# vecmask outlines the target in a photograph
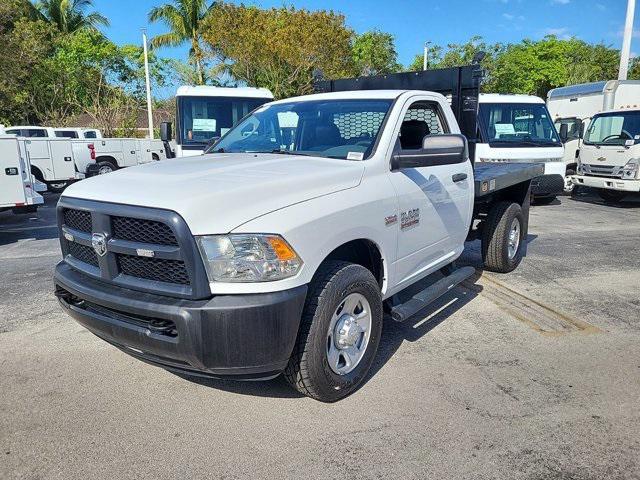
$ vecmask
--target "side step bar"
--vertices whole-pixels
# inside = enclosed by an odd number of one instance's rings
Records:
[[[411,317],[423,309],[462,282],[475,274],[475,268],[467,266],[456,270],[446,277],[439,280],[430,286],[416,294],[410,299],[404,303],[391,307],[391,315],[393,319],[398,322],[403,322]]]

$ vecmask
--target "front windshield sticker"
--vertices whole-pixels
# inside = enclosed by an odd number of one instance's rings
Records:
[[[512,135],[516,133],[515,130],[514,125],[509,123],[496,123],[494,126],[496,134],[497,139],[498,138],[502,135]]]
[[[364,158],[364,153],[362,152],[348,152],[347,156],[347,160],[363,160]]]
[[[216,132],[216,119],[199,119],[193,118],[193,131],[199,132],[203,131],[208,132]]]

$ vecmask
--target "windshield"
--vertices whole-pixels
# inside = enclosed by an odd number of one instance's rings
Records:
[[[215,97],[195,97],[181,96],[177,98],[178,120],[178,143],[184,145],[204,146],[213,138],[222,136],[241,120],[245,116],[256,108],[271,100],[266,98]]]
[[[285,153],[357,160],[368,158],[372,151],[386,115],[392,103],[392,100],[319,100],[276,104],[263,107],[252,114],[220,140],[211,150],[228,153],[247,152]]]
[[[640,111],[629,111],[595,115],[585,135],[585,143],[597,145],[608,145],[621,146],[634,145],[640,141]]]
[[[539,147],[560,146],[561,142],[544,104],[512,103],[484,103],[479,106],[480,125],[482,129],[483,138],[493,147]]]

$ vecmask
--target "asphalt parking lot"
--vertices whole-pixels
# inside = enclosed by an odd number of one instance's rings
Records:
[[[63,314],[52,294],[51,271],[60,258],[54,221],[55,196],[49,196],[37,215],[16,216],[6,211],[0,215],[0,478],[280,478],[591,479],[640,479],[640,196],[616,206],[605,205],[595,196],[583,195],[574,199],[565,197],[551,205],[532,208],[527,257],[515,273],[499,276],[480,273],[477,279],[454,290],[417,319],[405,324],[386,322],[380,351],[370,379],[359,392],[336,404],[323,404],[294,394],[280,378],[269,382],[241,383],[185,379],[129,357],[87,332]],[[477,244],[469,244],[463,262],[479,264]]]

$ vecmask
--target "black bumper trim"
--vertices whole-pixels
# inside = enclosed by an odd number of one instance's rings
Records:
[[[221,295],[202,300],[179,299],[134,291],[93,279],[74,270],[62,261],[56,266],[54,279],[57,295],[64,310],[79,323],[99,337],[131,355],[147,362],[186,374],[243,379],[273,377],[285,368],[294,346],[307,290],[306,285],[285,291],[261,294],[233,295]],[[166,335],[144,326],[150,319],[166,320],[175,324],[177,335]],[[127,321],[136,315],[141,321]]]
[[[531,183],[531,194],[535,196],[545,196],[558,195],[564,193],[565,180],[561,175],[555,174],[548,175],[544,175],[534,178]]]

